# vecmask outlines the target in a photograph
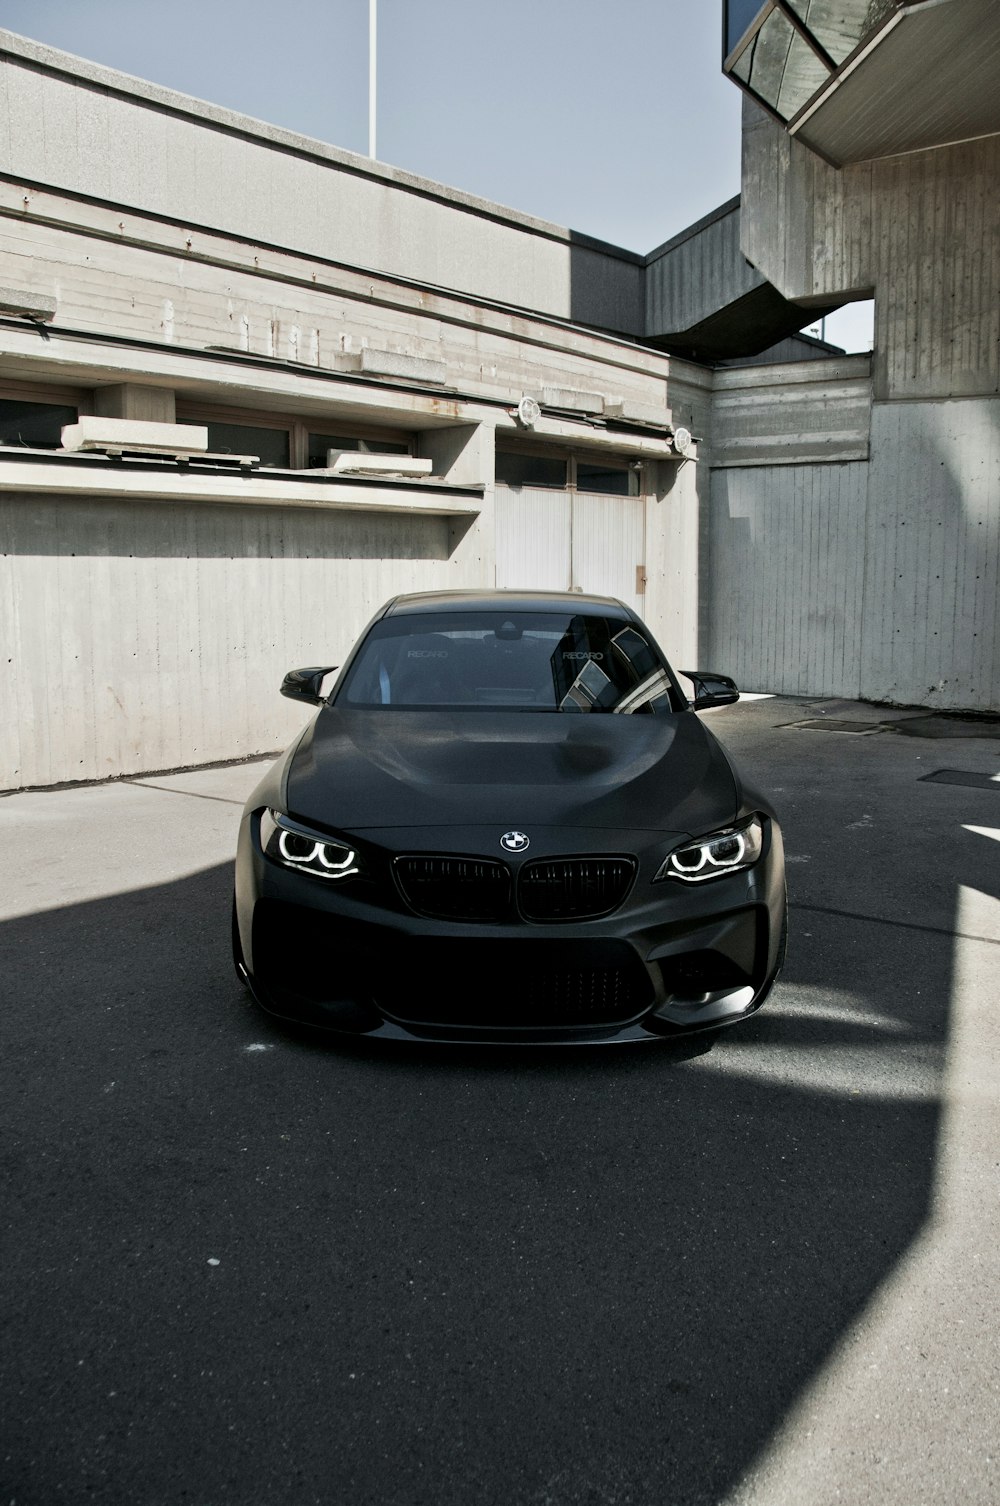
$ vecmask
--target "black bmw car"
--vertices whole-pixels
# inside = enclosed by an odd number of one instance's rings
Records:
[[[599,1042],[664,1038],[735,1022],[759,1008],[784,959],[786,903],[781,835],[769,803],[746,786],[695,710],[737,701],[736,686],[723,676],[692,673],[693,705],[641,619],[618,600],[572,594],[496,592],[401,595],[384,606],[356,644],[327,697],[322,692],[330,667],[290,671],[281,692],[318,706],[320,711],[252,794],[242,818],[236,872],[233,935],[236,968],[260,1005],[277,1016],[369,1037],[487,1042]]]

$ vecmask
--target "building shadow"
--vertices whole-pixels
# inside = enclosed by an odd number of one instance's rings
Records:
[[[952,944],[947,934],[908,934],[903,955],[875,927],[820,914],[793,941],[788,971],[765,1010],[739,1032],[661,1048],[533,1051],[348,1047],[284,1031],[255,1011],[232,974],[227,950],[231,870],[222,866],[167,884],[6,922],[0,928],[5,1004],[8,1336],[0,1360],[6,1404],[4,1487],[17,1504],[348,1501],[354,1503],[717,1503],[737,1480],[924,1225],[933,1175],[951,984]]]

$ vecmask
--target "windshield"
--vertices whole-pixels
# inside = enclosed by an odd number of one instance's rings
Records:
[[[671,713],[672,680],[663,660],[638,628],[620,619],[560,612],[542,613],[479,611],[392,616],[374,624],[336,693],[336,705],[356,707],[430,708],[506,708],[523,711]]]

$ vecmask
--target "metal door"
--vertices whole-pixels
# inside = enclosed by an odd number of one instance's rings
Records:
[[[615,596],[641,612],[645,533],[645,507],[643,498],[591,493],[576,493],[539,488],[497,486],[495,497],[496,521],[496,585],[508,589],[578,590],[586,593]]]

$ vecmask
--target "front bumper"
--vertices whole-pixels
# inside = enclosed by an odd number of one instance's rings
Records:
[[[754,868],[698,885],[650,881],[662,858],[662,837],[631,832],[572,833],[574,851],[632,854],[639,868],[630,893],[615,912],[599,919],[540,924],[514,920],[503,924],[433,919],[411,913],[389,876],[389,854],[401,851],[435,853],[494,854],[496,831],[458,830],[363,833],[374,881],[334,885],[278,865],[263,856],[256,809],[244,816],[237,859],[234,940],[238,968],[260,1006],[279,1017],[367,1038],[485,1043],[572,1043],[656,1040],[733,1023],[753,1013],[763,1002],[780,965],[785,909],[783,858],[778,825],[768,819],[764,853]],[[566,852],[566,832],[533,829],[531,858]]]

